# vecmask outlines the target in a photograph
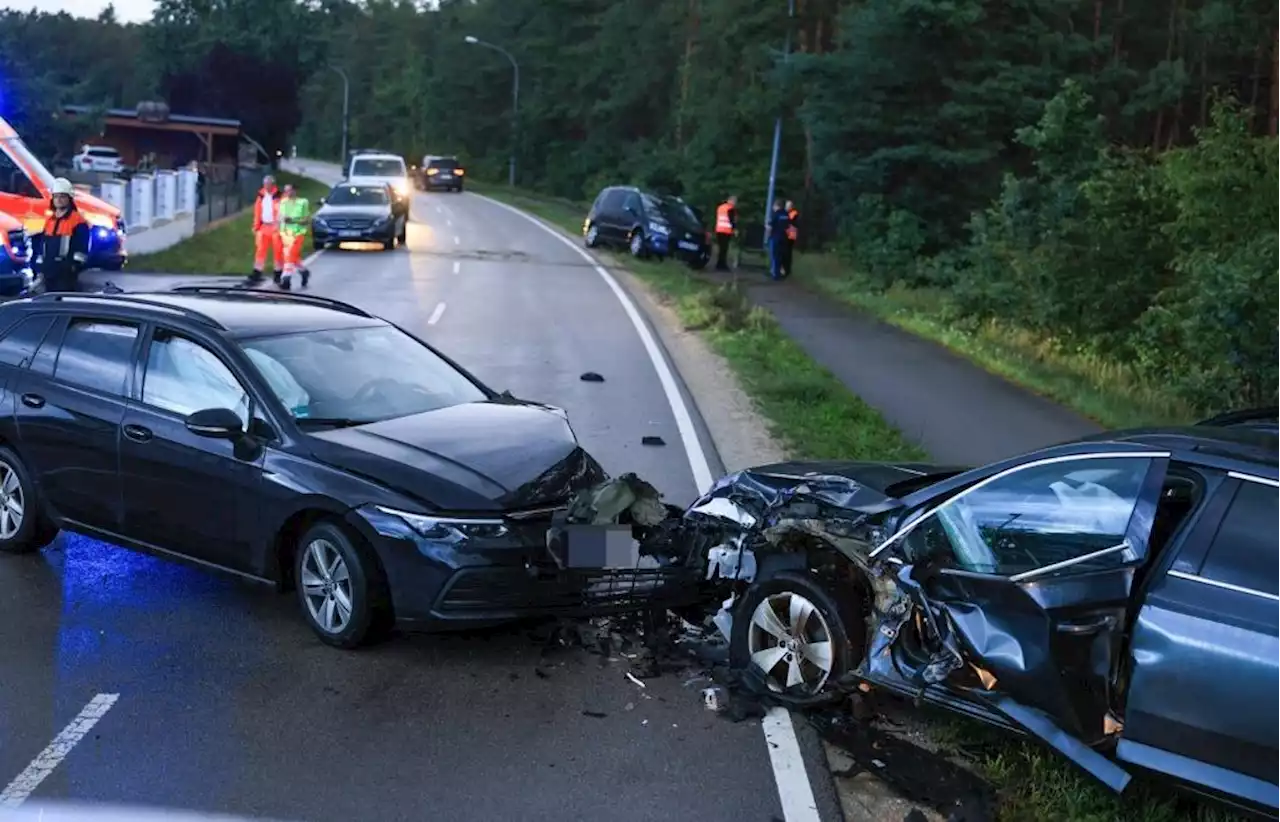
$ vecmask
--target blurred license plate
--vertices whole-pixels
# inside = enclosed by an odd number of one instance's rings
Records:
[[[355,238],[360,237],[362,232],[358,230],[343,230],[339,232],[339,237],[350,238]]]
[[[690,241],[679,241],[678,246],[681,250],[695,251],[699,250],[698,244]]]

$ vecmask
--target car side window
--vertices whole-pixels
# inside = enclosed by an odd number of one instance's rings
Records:
[[[944,503],[908,535],[908,553],[913,562],[932,558],[968,572],[1005,576],[1013,576],[1084,557],[1122,545],[1152,461],[1142,456],[1076,460],[1036,465],[1010,473]],[[1133,559],[1132,551],[1117,550],[1078,564],[1080,571],[1122,566]]]
[[[54,379],[72,385],[124,397],[127,377],[133,362],[135,345],[139,330],[137,325],[96,319],[76,318],[71,321],[65,331],[53,373]]]
[[[163,329],[157,329],[149,348],[141,400],[146,404],[184,416],[200,410],[226,408],[236,412],[247,427],[249,420],[250,396],[228,366],[208,348],[188,338]]]
[[[1212,542],[1199,575],[1205,579],[1244,588],[1264,594],[1277,595],[1280,559],[1277,550],[1277,523],[1280,519],[1280,489],[1252,481],[1241,481]]]
[[[34,354],[52,324],[53,315],[44,314],[24,317],[0,339],[0,362],[12,366],[20,366]]]
[[[605,192],[605,196],[604,203],[602,207],[605,213],[615,215],[623,210],[624,193],[617,189],[610,189]]]
[[[640,216],[644,214],[643,205],[641,199],[638,195],[633,192],[629,192],[626,196],[623,207],[629,215]]]

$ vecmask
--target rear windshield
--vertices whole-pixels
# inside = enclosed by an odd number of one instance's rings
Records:
[[[87,153],[91,156],[107,158],[114,158],[119,156],[119,154],[114,148],[90,148]]]
[[[388,193],[385,188],[368,186],[341,186],[334,189],[327,198],[326,204],[339,205],[386,205],[389,201]]]
[[[437,158],[430,161],[427,168],[433,168],[448,169],[452,170],[457,168],[459,164],[456,158]]]
[[[380,158],[378,159],[358,159],[353,162],[351,176],[361,176],[386,177],[401,176],[405,174],[405,167],[403,161],[397,158]]]

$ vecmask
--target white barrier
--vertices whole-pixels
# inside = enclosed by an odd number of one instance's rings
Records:
[[[176,173],[172,171],[157,171],[154,180],[154,205],[153,212],[155,221],[172,221],[177,211],[177,180]]]
[[[198,201],[198,172],[191,169],[183,169],[176,172],[177,184],[176,214],[194,214],[196,210]]]
[[[130,234],[149,228],[154,220],[154,178],[150,175],[136,175],[129,182],[127,215],[126,219]]]
[[[100,187],[99,197],[119,209],[124,213],[127,221],[129,217],[126,210],[127,200],[125,180],[112,179],[103,182]]]

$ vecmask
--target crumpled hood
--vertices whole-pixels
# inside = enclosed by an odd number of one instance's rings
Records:
[[[318,459],[360,474],[421,501],[427,507],[444,512],[493,512],[564,503],[575,492],[602,480],[605,475],[598,463],[580,446],[564,415],[543,406],[506,401],[489,401],[459,405],[387,421],[311,434],[309,439]]]

